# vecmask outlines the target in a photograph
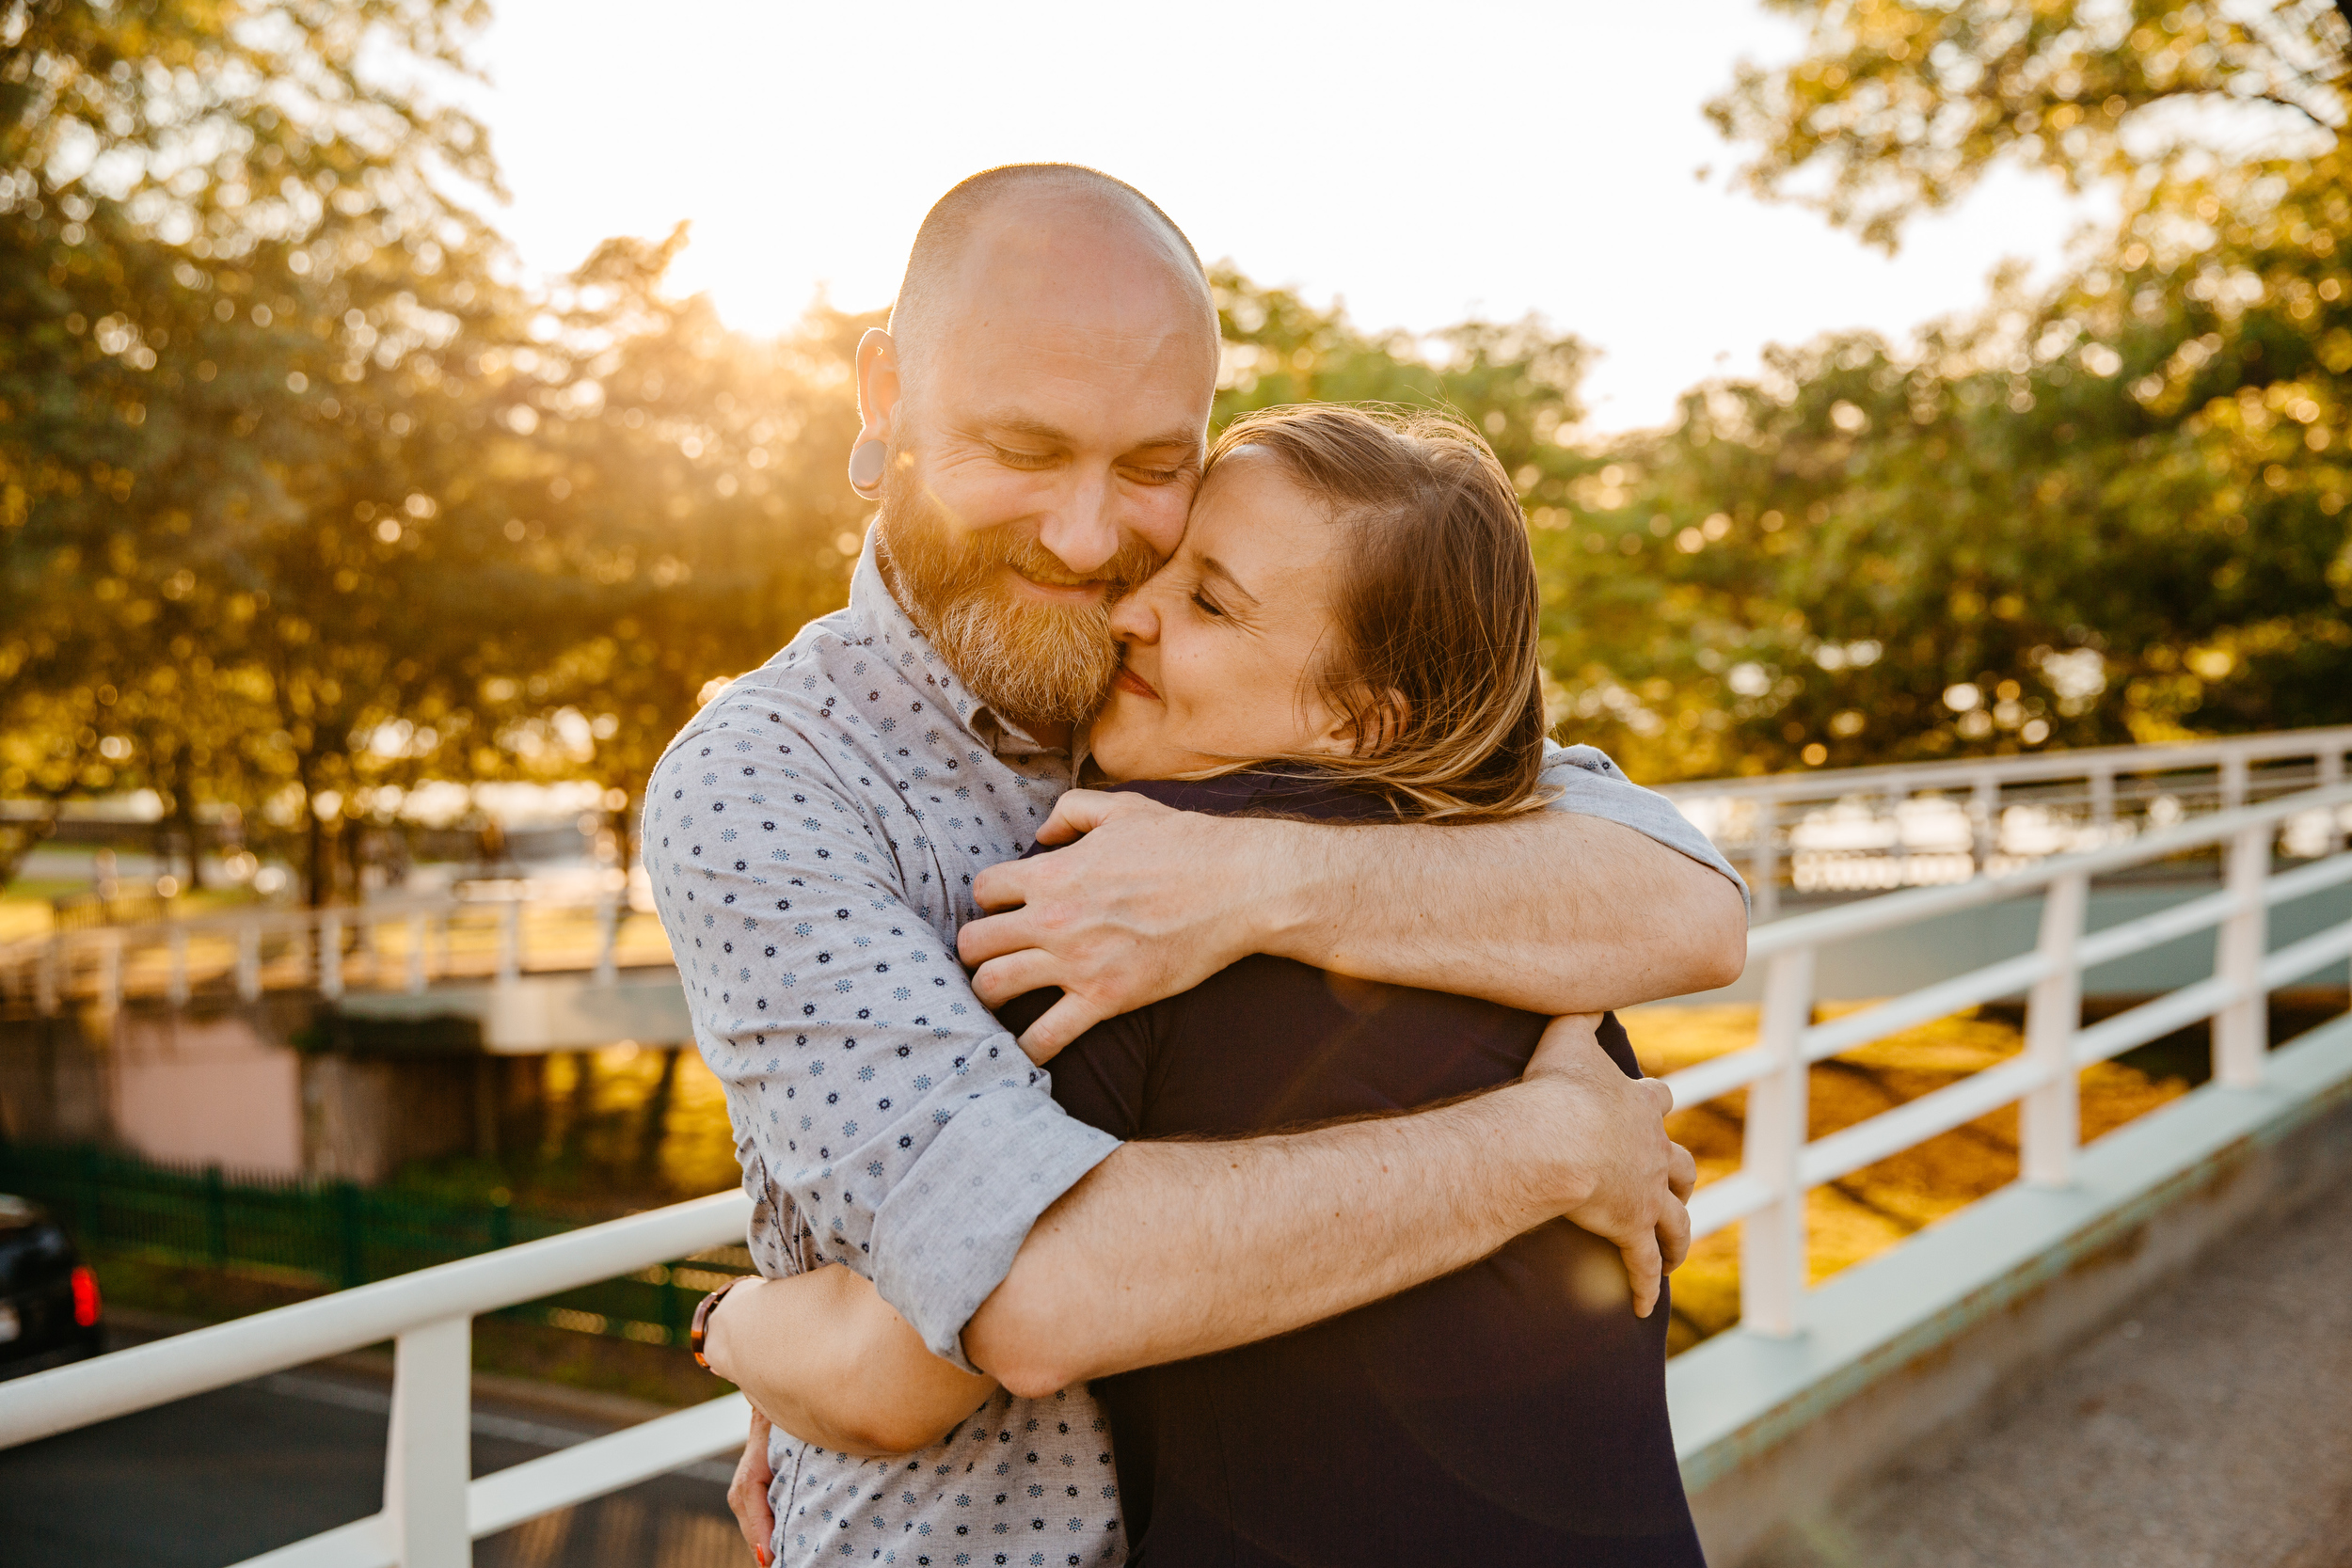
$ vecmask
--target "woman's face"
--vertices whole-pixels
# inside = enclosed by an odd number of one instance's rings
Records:
[[[1317,662],[1332,631],[1330,595],[1340,531],[1320,502],[1298,489],[1271,457],[1245,447],[1222,459],[1198,493],[1180,548],[1156,573],[1115,607],[1109,626],[1124,645],[1124,658],[1107,702],[1091,723],[1090,747],[1095,763],[1114,781],[1168,777],[1244,759],[1348,751],[1344,723],[1321,698]]]

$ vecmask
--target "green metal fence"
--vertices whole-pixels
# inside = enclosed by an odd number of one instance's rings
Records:
[[[123,1249],[175,1264],[269,1269],[338,1290],[575,1228],[577,1222],[498,1203],[467,1205],[365,1189],[349,1182],[323,1182],[141,1159],[88,1147],[55,1148],[0,1145],[0,1190],[46,1204],[87,1248]],[[501,1316],[655,1344],[682,1344],[695,1301],[733,1275],[751,1272],[746,1249],[729,1246],[506,1309]]]

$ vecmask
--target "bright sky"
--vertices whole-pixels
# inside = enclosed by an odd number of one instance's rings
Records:
[[[1251,277],[1343,302],[1361,325],[1430,331],[1475,313],[1508,320],[1534,309],[1606,351],[1586,385],[1597,430],[1662,421],[1678,392],[1708,374],[1752,370],[1763,345],[1858,325],[1895,334],[1982,298],[1985,275],[2006,255],[2050,265],[2088,210],[2034,176],[1998,177],[1958,213],[1915,229],[1891,262],[1805,212],[1727,194],[1723,174],[1738,158],[1699,114],[1743,55],[1768,63],[1794,54],[1798,34],[1750,0],[1692,0],[1308,4],[1280,0],[1204,11],[1059,3],[820,5],[790,0],[501,0],[480,55],[494,84],[482,104],[516,200],[501,220],[532,267],[564,271],[611,232],[658,235],[690,218],[693,238],[674,277],[740,328],[771,332],[793,320],[820,287],[850,309],[886,305],[921,214],[963,175],[1007,161],[1068,160],[1102,167],[1151,193],[1210,259],[1232,258]]]

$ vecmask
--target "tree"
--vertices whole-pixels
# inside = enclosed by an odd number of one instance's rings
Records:
[[[2352,397],[2352,167],[2340,136],[2348,65],[2344,21],[2328,6],[2114,8],[1969,0],[1951,6],[1837,2],[1783,8],[1814,17],[1812,52],[1781,73],[1746,72],[1716,115],[1762,148],[1743,177],[1769,195],[1808,187],[1831,217],[1892,245],[1905,217],[1956,198],[1998,157],[2034,161],[2073,181],[2124,180],[2127,216],[2057,285],[2032,293],[2007,277],[1983,311],[1931,328],[1905,353],[1864,336],[1772,356],[1762,379],[1707,387],[1686,398],[1677,425],[1618,449],[1623,484],[1585,537],[1588,549],[1622,545],[1659,588],[1656,617],[1578,692],[1580,707],[1650,771],[1689,775],[2332,721],[2352,667],[2352,550],[2342,434]],[[2255,153],[2198,145],[2182,106],[2219,99],[2273,117]]]

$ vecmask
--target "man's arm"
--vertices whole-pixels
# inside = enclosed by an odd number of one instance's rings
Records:
[[[1675,1196],[1687,1196],[1693,1174],[1688,1156],[1657,1137],[1613,1137],[1653,1118],[1662,1092],[1627,1080],[1600,1052],[1590,1017],[1558,1021],[1518,1085],[1428,1113],[1235,1143],[1129,1143],[1072,1189],[1039,1221],[1007,1277],[965,1330],[966,1351],[1017,1393],[1034,1398],[1092,1376],[1214,1352],[1304,1326],[1470,1263],[1558,1212],[1568,1187],[1594,1193],[1570,1217],[1613,1229],[1654,1222],[1647,1271],[1635,1267],[1643,1311],[1654,1301],[1659,1263],[1680,1257],[1679,1203],[1656,1220],[1608,1193],[1613,1164],[1639,1168],[1663,1148]],[[996,1386],[929,1354],[919,1335],[853,1271],[831,1267],[792,1278],[738,1285],[710,1321],[708,1362],[778,1425],[807,1442],[859,1455],[905,1452],[932,1444],[971,1413]],[[1613,1083],[1627,1092],[1631,1116],[1592,1115],[1598,1091]],[[1584,1147],[1582,1158],[1543,1159],[1552,1135]],[[1171,1189],[1189,1195],[1182,1206],[1165,1201]]]
[[[1744,967],[1746,919],[1741,888],[1730,875],[1624,822],[1565,809],[1459,827],[1339,826],[1180,813],[1137,795],[1073,792],[1064,797],[1039,839],[1068,848],[989,868],[974,884],[982,907],[1010,910],[964,926],[958,945],[980,998],[991,1005],[1050,985],[1065,997],[1021,1037],[1034,1058],[1043,1062],[1095,1022],[1186,990],[1249,953],[1268,953],[1364,979],[1460,992],[1549,1015],[1599,1010],[1728,985]]]
[[[1247,1344],[1323,1320],[1471,1264],[1534,1226],[1562,1215],[1626,1249],[1636,1309],[1645,1315],[1655,1304],[1661,1272],[1677,1264],[1689,1243],[1685,1199],[1696,1177],[1690,1155],[1666,1139],[1661,1121],[1672,1096],[1657,1080],[1628,1080],[1595,1042],[1592,1016],[1556,1020],[1519,1083],[1454,1104],[1407,1116],[1235,1142],[1126,1143],[1067,1191],[1034,1225],[1006,1277],[963,1329],[967,1357],[1018,1395],[1034,1398],[1083,1380]]]

